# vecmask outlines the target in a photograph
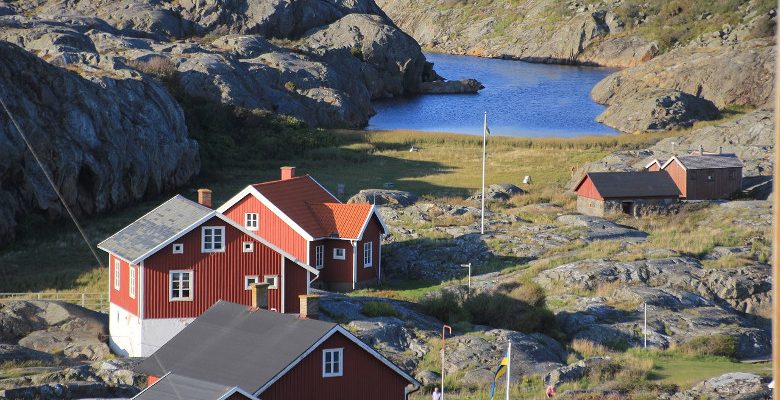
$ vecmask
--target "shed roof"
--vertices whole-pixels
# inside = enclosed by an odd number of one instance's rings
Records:
[[[309,204],[310,208],[317,218],[320,227],[319,234],[314,236],[324,237],[335,235],[341,238],[358,238],[361,234],[362,230],[371,214],[373,209],[372,205],[366,204],[322,203],[324,204]]]
[[[177,234],[210,215],[213,210],[177,194],[172,198],[102,242],[98,246],[104,250],[132,262],[136,260]]]
[[[575,189],[576,192],[588,178],[590,179],[598,192],[604,198],[634,198],[657,197],[678,197],[681,193],[668,172],[664,171],[653,172],[645,171],[640,172],[592,172],[587,174],[580,182]]]
[[[677,156],[673,157],[664,164],[663,169],[667,166],[676,159],[676,160],[680,162],[684,168],[688,170],[709,169],[734,168],[742,168],[744,165],[740,159],[734,154],[707,154],[703,155],[691,155]]]

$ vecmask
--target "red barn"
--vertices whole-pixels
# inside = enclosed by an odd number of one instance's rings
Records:
[[[280,180],[250,185],[243,190],[218,209],[222,213],[268,241],[320,271],[318,282],[331,290],[351,290],[371,284],[381,279],[381,244],[383,235],[389,231],[374,206],[367,204],[343,204],[311,176],[295,176],[295,167],[282,167]]]
[[[141,364],[136,371],[153,378],[154,383],[138,395],[133,400],[215,400],[228,398],[228,392],[251,393],[256,399],[269,400],[293,399],[300,400],[400,400],[406,398],[410,384],[419,388],[420,383],[340,325],[334,323],[251,309],[242,305],[221,301],[208,310]],[[301,301],[315,301],[310,297]],[[309,304],[306,309],[317,308]]]
[[[594,172],[586,174],[574,189],[578,196],[577,203],[577,210],[584,215],[602,216],[613,213],[624,213],[632,215],[640,215],[647,212],[662,211],[679,199],[680,193],[674,182],[666,171],[658,172]]]
[[[252,283],[269,282],[268,310],[297,314],[299,305],[298,296],[307,293],[311,277],[319,272],[299,259],[265,240],[224,215],[208,207],[211,198],[201,198],[205,205],[191,201],[181,196],[176,196],[169,200],[99,244],[99,248],[109,253],[110,333],[109,344],[115,353],[125,356],[148,356],[220,299],[250,305]]]
[[[728,198],[742,189],[742,175],[743,163],[733,154],[707,153],[701,152],[683,156],[675,156],[662,165],[662,169],[669,173],[681,192],[681,198],[689,200],[711,200]]]

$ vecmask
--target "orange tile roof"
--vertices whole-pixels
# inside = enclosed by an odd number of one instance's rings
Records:
[[[270,201],[286,215],[314,238],[331,237],[336,234],[338,238],[357,238],[366,220],[370,216],[371,204],[343,204],[308,175],[284,180],[279,180],[256,184],[252,186]]]

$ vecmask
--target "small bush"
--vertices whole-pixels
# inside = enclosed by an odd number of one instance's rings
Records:
[[[355,57],[362,61],[364,61],[364,56],[361,48],[357,46],[353,46],[350,50],[350,53]]]
[[[391,304],[383,302],[375,301],[370,301],[365,303],[364,302],[361,312],[364,315],[368,317],[398,317],[399,313],[397,311]]]
[[[607,347],[597,343],[588,340],[580,339],[574,339],[570,345],[571,349],[583,358],[590,358],[596,356],[603,356],[607,355],[611,352]]]
[[[177,76],[178,72],[174,63],[169,58],[160,56],[156,56],[143,60],[132,60],[127,63],[129,66],[141,72],[152,76],[160,80],[165,81],[174,79]]]
[[[732,358],[736,358],[737,354],[737,342],[734,337],[726,335],[713,335],[709,336],[700,336],[694,338],[680,346],[679,350],[685,354],[697,356],[722,356]]]
[[[297,85],[293,82],[291,81],[287,81],[284,85],[285,89],[286,89],[289,91],[294,91],[297,89]]]

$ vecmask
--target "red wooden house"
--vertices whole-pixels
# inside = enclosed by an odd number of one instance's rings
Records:
[[[343,204],[311,176],[295,176],[295,167],[281,167],[281,180],[249,185],[217,210],[268,241],[320,271],[318,282],[331,290],[352,290],[381,280],[381,244],[383,236],[388,230],[374,206],[367,204]]]
[[[742,175],[743,163],[733,154],[707,153],[701,152],[683,156],[674,156],[661,166],[663,170],[668,172],[680,190],[682,199],[691,200],[711,200],[728,198],[742,189]]]
[[[609,214],[623,213],[637,216],[649,211],[664,210],[670,205],[678,201],[680,193],[674,182],[666,171],[658,171],[656,172],[595,172],[587,173],[573,189],[578,194],[577,203],[577,210],[583,214],[602,217]]]
[[[280,314],[261,310],[257,311],[241,305],[222,301],[217,303],[137,367],[137,371],[148,376],[153,383],[133,400],[216,400],[232,398],[246,398],[247,393],[260,400],[294,399],[299,400],[401,400],[420,383],[340,325],[334,323]],[[302,301],[313,301],[307,295]],[[301,309],[317,308],[310,305]]]
[[[280,312],[297,313],[299,305],[298,296],[307,293],[311,277],[316,277],[319,271],[308,266],[305,262],[274,245],[222,214],[210,208],[210,192],[203,191],[199,197],[202,205],[180,196],[174,197],[99,244],[100,248],[109,253],[110,333],[109,344],[116,354],[127,356],[147,356],[156,350],[198,316],[220,299],[250,305],[252,283],[267,282],[270,286],[267,309]]]

